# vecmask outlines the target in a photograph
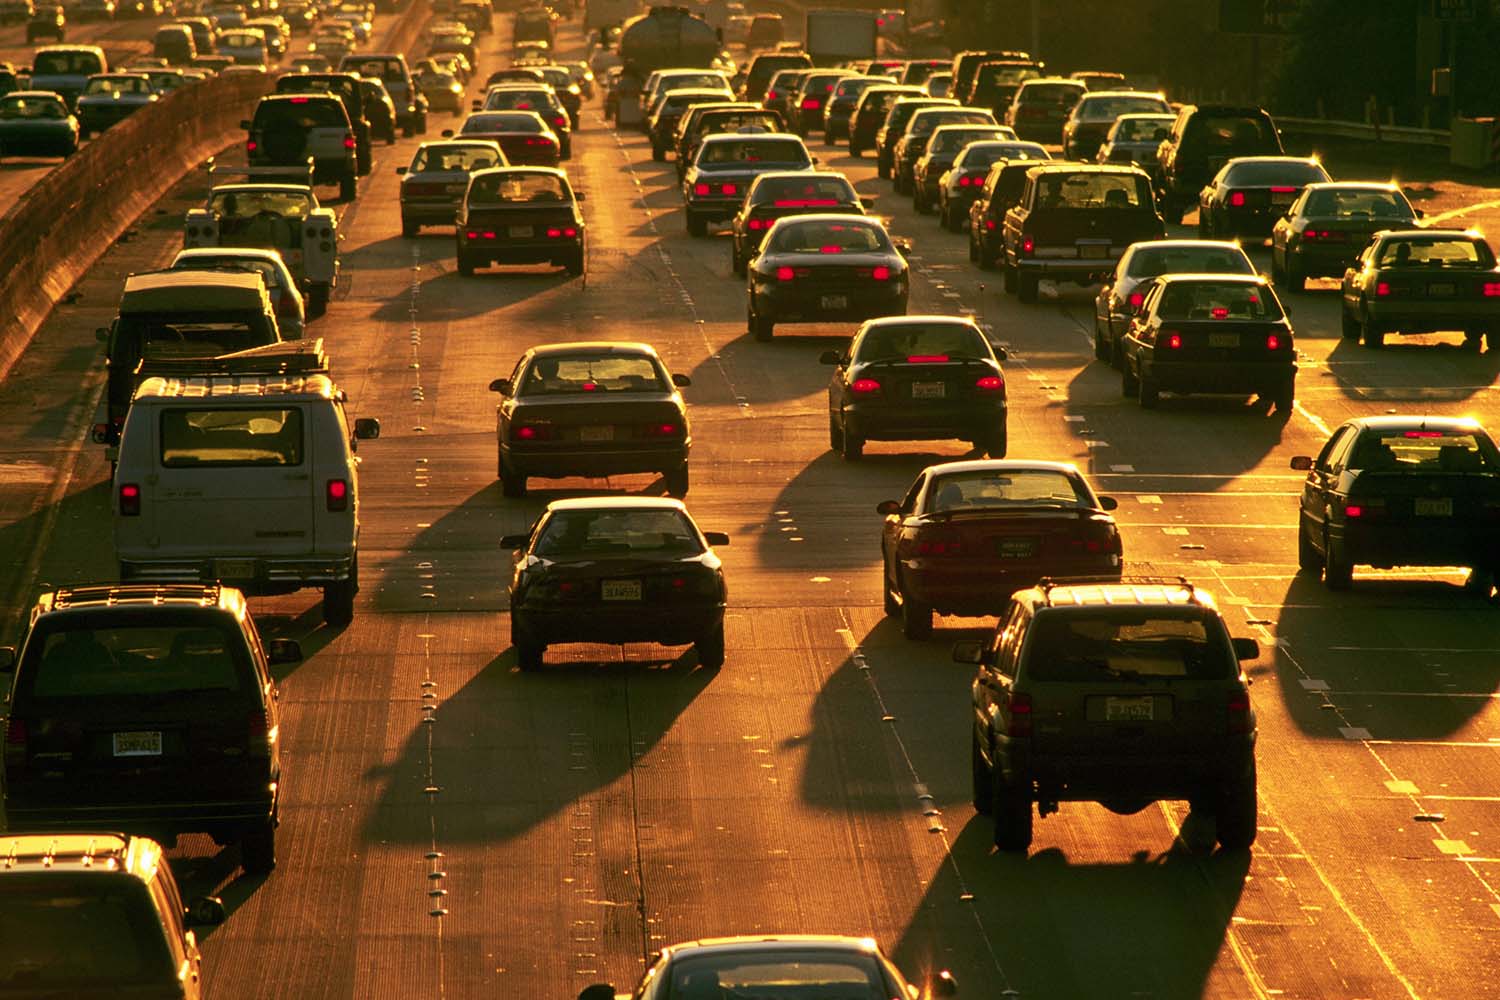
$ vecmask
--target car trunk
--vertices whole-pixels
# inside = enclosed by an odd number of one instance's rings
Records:
[[[1478,546],[1470,554],[1477,556],[1488,551],[1500,537],[1500,474],[1485,471],[1451,472],[1437,470],[1399,471],[1364,470],[1357,477],[1350,491],[1346,506],[1355,505],[1361,510],[1359,521],[1398,527],[1402,530],[1473,538]]]
[[[553,445],[562,450],[572,450],[581,444],[606,452],[613,450],[632,450],[644,443],[661,443],[665,440],[680,440],[683,434],[683,418],[675,402],[664,393],[655,391],[635,392],[613,390],[602,396],[586,394],[553,397],[529,396],[517,404],[511,415],[511,440],[517,440],[516,428],[527,424],[544,428],[543,435],[526,443],[540,452]],[[674,428],[665,434],[663,428]]]
[[[1294,183],[1262,186],[1231,186],[1226,195],[1226,202],[1231,209],[1264,212],[1273,211],[1284,212],[1296,199],[1303,186]]]
[[[940,547],[955,570],[987,568],[1019,573],[1034,567],[1038,578],[1070,560],[1093,558],[1100,562],[1110,553],[1119,551],[1118,537],[1109,518],[1092,510],[1067,507],[1019,506],[1009,509],[978,509],[943,512],[928,516],[920,527],[917,541]]]
[[[552,563],[543,591],[533,593],[535,597],[546,603],[566,605],[601,605],[626,611],[632,606],[648,606],[655,609],[688,599],[717,597],[717,579],[714,573],[701,565],[698,554],[683,556],[663,553],[657,556],[599,558],[592,555],[566,558]]]
[[[576,230],[578,225],[571,207],[568,203],[553,202],[544,204],[523,204],[503,207],[469,206],[466,215],[466,231],[480,233],[487,239],[531,241],[548,239],[550,231],[556,231],[558,235],[550,238],[562,240],[564,229]]]
[[[1067,250],[1072,252],[1051,256],[1086,258],[1117,258],[1131,243],[1161,238],[1163,223],[1152,208],[1035,208],[1026,218],[1024,234],[1031,237],[1038,250],[1036,257],[1046,256],[1042,250]]]
[[[1285,358],[1289,363],[1293,353],[1290,333],[1280,322],[1219,320],[1203,321],[1173,321],[1164,319],[1155,339],[1155,358],[1157,362],[1179,361],[1199,363],[1214,362],[1261,362]],[[1271,346],[1270,337],[1276,337],[1275,346]]]
[[[1116,765],[1128,770],[1130,759],[1178,758],[1197,763],[1206,762],[1206,753],[1221,743],[1228,731],[1230,686],[1222,679],[1207,681],[1181,677],[1115,677],[1100,668],[1097,680],[1027,685],[1032,697],[1035,745],[1038,755],[1064,761],[1070,757],[1116,760]]]
[[[1351,259],[1368,244],[1372,235],[1378,231],[1391,228],[1391,223],[1397,220],[1333,218],[1308,219],[1301,232],[1303,247],[1311,249],[1323,248],[1345,252]]]
[[[858,367],[858,376],[879,381],[883,398],[899,404],[919,406],[928,402],[938,406],[975,399],[1004,399],[1003,384],[987,389],[978,386],[980,378],[998,378],[993,366],[978,359],[950,358],[944,355],[869,362]]]
[[[1382,266],[1379,270],[1377,287],[1375,291],[1376,300],[1383,303],[1392,300],[1407,302],[1454,303],[1479,300],[1495,297],[1486,293],[1487,288],[1500,292],[1500,276],[1490,270],[1431,267],[1417,267],[1395,268]],[[1380,295],[1379,286],[1386,286],[1386,294]]]

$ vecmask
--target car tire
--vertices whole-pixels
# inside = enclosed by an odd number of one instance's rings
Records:
[[[416,120],[416,131],[419,135],[423,135],[427,134],[428,128],[428,116],[426,112],[419,114]]]
[[[757,342],[769,343],[774,337],[774,324],[772,320],[764,319],[757,315],[751,306],[748,313],[748,331]]]
[[[992,791],[991,795],[994,826],[993,842],[997,849],[1004,852],[1023,853],[1029,849],[1033,836],[1033,820],[1034,814],[1030,789],[1026,784],[1017,785],[1004,781],[999,768],[993,768]]]
[[[843,431],[834,416],[830,412],[829,421],[829,438],[830,450],[836,453],[841,453],[843,446]]]
[[[275,818],[269,818],[247,833],[240,840],[242,867],[247,874],[256,875],[267,875],[276,868],[275,840],[276,824]]]
[[[725,641],[724,626],[721,621],[712,631],[697,639],[693,644],[699,666],[709,670],[717,670],[722,667],[725,660]]]
[[[1093,340],[1094,348],[1094,355],[1096,360],[1105,361],[1109,361],[1111,352],[1108,343],[1103,334],[1102,329],[1096,316]]]
[[[1208,240],[1214,238],[1214,228],[1211,213],[1205,209],[1200,207],[1198,226],[1198,235],[1199,239]]]
[[[653,143],[652,148],[652,160],[655,162],[666,162],[666,157],[665,150],[660,146]]]
[[[689,210],[685,213],[686,229],[690,236],[699,238],[707,236],[707,220]]]
[[[921,215],[926,215],[931,213],[931,204],[925,194],[923,186],[914,180],[913,185],[912,196],[913,208],[916,214]]]
[[[747,274],[747,265],[745,260],[738,251],[737,243],[731,248],[731,267],[734,274],[739,277],[745,277]]]
[[[502,489],[502,495],[508,498],[524,498],[527,493],[527,477],[514,471],[504,460],[502,455],[498,471]]]
[[[1352,582],[1353,564],[1349,559],[1342,544],[1335,545],[1325,534],[1323,569],[1324,584],[1330,591],[1341,591],[1350,589]]]
[[[971,736],[972,803],[978,815],[993,816],[994,796],[994,779],[991,767],[984,759],[977,734]]]
[[[569,275],[575,277],[580,276],[584,273],[585,267],[585,249],[580,247],[575,251],[567,256],[563,265]]]
[[[1323,558],[1311,541],[1308,524],[1305,517],[1299,514],[1298,537],[1298,562],[1299,572],[1311,575],[1320,575],[1323,568]]]
[[[1359,321],[1350,316],[1347,311],[1341,309],[1341,335],[1343,340],[1358,341],[1361,337],[1361,325]]]
[[[1278,255],[1274,242],[1271,251],[1271,275],[1273,285],[1278,287],[1283,286],[1286,282],[1286,272],[1283,262],[1283,258]]]
[[[1138,378],[1138,400],[1141,407],[1145,409],[1155,409],[1159,406],[1160,398],[1159,386],[1154,378],[1141,374]]]
[[[1180,225],[1183,217],[1184,208],[1167,195],[1163,195],[1158,202],[1159,208],[1165,224]]]
[[[690,482],[689,465],[684,462],[676,467],[663,473],[665,488],[669,496],[678,499],[684,498],[689,490]]]
[[[986,269],[981,262],[977,244],[971,231],[968,237],[968,258],[971,263],[981,263],[981,269]]]
[[[345,580],[332,582],[323,587],[322,609],[324,622],[333,627],[345,627],[353,621],[355,610],[355,597],[358,591],[358,565],[356,557],[351,564],[349,577]]]
[[[1025,274],[1017,274],[1016,278],[1018,299],[1022,303],[1029,304],[1036,303],[1038,299],[1039,280],[1037,276]]]
[[[1128,360],[1122,357],[1121,376],[1121,397],[1128,399],[1138,396],[1139,388],[1139,382],[1135,373],[1131,370]]]
[[[1469,329],[1464,331],[1464,337],[1462,347],[1464,351],[1477,354],[1482,350],[1484,339],[1484,331]]]
[[[933,630],[933,608],[917,601],[902,587],[902,600],[900,614],[903,636],[910,641],[922,641],[930,638]]]
[[[354,200],[357,195],[357,177],[355,173],[351,172],[342,176],[339,183],[340,195],[340,199],[346,203]]]
[[[403,218],[402,221],[402,236],[406,238],[416,237],[419,233],[421,227],[419,223]]]
[[[1004,428],[993,432],[985,439],[976,443],[976,447],[981,448],[988,458],[996,460],[1005,458],[1008,448],[1008,434]]]
[[[476,265],[474,261],[460,250],[456,256],[457,272],[463,277],[473,277],[476,271]]]
[[[887,180],[891,178],[891,168],[883,158],[878,158],[877,167],[877,174],[880,179]]]
[[[884,553],[882,552],[882,601],[884,616],[891,618],[899,618],[901,614],[901,600],[892,583],[891,575],[887,572],[888,566]]]
[[[1271,399],[1278,414],[1283,417],[1289,417],[1295,403],[1295,377],[1289,377],[1271,393]]]
[[[1377,350],[1383,348],[1385,331],[1366,314],[1361,317],[1360,336],[1361,344],[1365,349]]]
[[[841,442],[839,453],[842,459],[847,462],[857,462],[863,458],[865,440],[845,426],[840,434]]]
[[[519,669],[524,672],[534,672],[543,668],[546,645],[529,639],[516,639],[513,632],[512,645],[516,652],[517,662]]]
[[[1305,274],[1296,262],[1294,257],[1288,252],[1284,269],[1286,286],[1291,292],[1300,293],[1305,291],[1307,278]]]
[[[1247,774],[1233,781],[1219,793],[1215,807],[1216,837],[1223,850],[1246,850],[1255,842],[1258,826],[1258,802],[1256,774],[1253,764]]]

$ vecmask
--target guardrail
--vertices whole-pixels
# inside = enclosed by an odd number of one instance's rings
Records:
[[[1447,148],[1452,144],[1452,132],[1445,129],[1425,129],[1405,126],[1381,125],[1359,122],[1277,116],[1273,118],[1283,132],[1298,134],[1323,136],[1369,142]]]

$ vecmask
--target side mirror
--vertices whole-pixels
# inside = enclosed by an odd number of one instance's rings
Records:
[[[574,191],[574,200],[581,203],[587,200],[587,195],[583,192]]]
[[[943,970],[931,977],[928,984],[928,996],[935,998],[950,998],[958,995],[958,986],[956,980],[949,971]]]
[[[246,131],[250,130],[251,126],[251,121],[243,119],[239,123],[239,128]]]
[[[444,138],[452,138],[454,135],[454,131],[451,129],[446,129],[441,132],[441,136]]]
[[[208,926],[222,924],[227,918],[227,911],[221,898],[214,896],[202,896],[191,901],[184,911],[184,922],[190,926]]]
[[[693,384],[693,380],[680,372],[672,372],[672,384],[680,389],[684,389]]]
[[[730,544],[730,539],[727,533],[719,531],[704,531],[704,536],[709,545],[714,546],[724,546]]]
[[[1292,470],[1301,471],[1310,471],[1313,467],[1313,460],[1311,456],[1300,455],[1293,457],[1290,461],[1289,465]]]
[[[6,646],[0,648],[0,673],[8,673],[14,671],[16,663],[16,651],[15,647]]]
[[[395,173],[399,176],[404,176],[407,172],[408,167],[404,166],[399,166],[395,168]]]
[[[872,209],[875,205],[877,201],[877,196],[863,195],[859,197],[859,204],[865,209]]]
[[[102,343],[108,341],[109,336],[109,332],[108,328],[96,328],[95,333],[96,340]]]
[[[612,984],[602,983],[596,983],[584,988],[578,995],[577,1000],[615,1000],[615,989]]]
[[[511,534],[500,537],[500,547],[504,549],[517,550],[524,548],[527,544],[528,540],[528,535],[524,534]]]
[[[954,644],[951,655],[953,662],[975,665],[983,664],[985,660],[985,652],[983,644],[976,640],[964,640]]]
[[[892,242],[895,248],[902,257],[906,258],[910,256],[912,252],[912,245],[910,241],[905,239],[893,239]]]
[[[825,350],[819,356],[819,363],[825,365],[838,365],[841,360],[841,356],[840,352],[833,350]]]
[[[994,346],[992,349],[998,361],[1003,361],[1008,360],[1008,352],[1006,348],[998,346]]]
[[[1260,656],[1260,648],[1258,642],[1252,638],[1233,637],[1232,642],[1237,661],[1254,660]]]
[[[1421,209],[1414,209],[1414,214],[1415,218],[1420,220],[1425,218],[1425,211]]]
[[[891,516],[898,515],[902,509],[899,501],[893,500],[880,501],[876,508],[877,513],[886,516]]]
[[[274,665],[301,662],[304,657],[299,643],[295,640],[283,638],[271,639],[267,650],[268,661]]]
[[[1100,504],[1100,508],[1105,511],[1115,511],[1118,507],[1118,500],[1111,496],[1099,496],[1098,499]]]
[[[375,439],[380,436],[381,428],[379,420],[375,418],[359,418],[355,420],[354,431],[354,437],[358,440],[366,440]]]
[[[512,393],[512,386],[510,380],[506,378],[499,378],[491,381],[488,387],[490,391],[498,393],[504,396],[510,396]]]
[[[819,157],[811,157],[810,160],[811,165],[815,166],[820,163]]]
[[[483,102],[478,99],[471,101],[471,110],[477,112],[482,110]]]

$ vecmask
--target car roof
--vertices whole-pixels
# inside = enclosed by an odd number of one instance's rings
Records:
[[[149,606],[158,607],[171,605],[181,607],[220,608],[238,614],[246,607],[243,594],[237,589],[216,584],[163,583],[103,583],[99,584],[59,588],[41,595],[33,608],[33,616],[56,614],[70,611]]]
[[[1070,474],[1081,474],[1076,465],[1068,462],[1041,460],[1017,459],[985,459],[981,460],[967,460],[938,463],[927,467],[924,471],[934,476],[980,472],[1014,472],[1031,470],[1046,471]]]
[[[877,216],[844,212],[828,212],[826,213],[809,213],[783,216],[776,219],[773,226],[789,225],[812,222],[836,222],[857,223],[874,226],[881,229],[885,228],[881,219]]]
[[[1395,415],[1375,415],[1351,418],[1347,423],[1363,429],[1386,430],[1405,429],[1409,428],[1458,431],[1483,430],[1483,426],[1476,418],[1468,416],[1439,416],[1423,414],[1397,414]]]
[[[1177,248],[1189,249],[1196,248],[1227,248],[1244,249],[1238,242],[1225,240],[1184,239],[1160,239],[1138,241],[1130,245],[1131,249],[1144,247]]]
[[[17,98],[17,97],[34,99],[39,98],[49,98],[56,102],[64,101],[61,95],[54,91],[38,90],[15,90],[0,96],[0,99]]]
[[[960,315],[942,314],[905,314],[897,316],[885,316],[865,321],[859,329],[864,330],[887,327],[896,327],[912,324],[937,324],[960,325],[971,328],[977,328],[978,324],[972,317]]]
[[[138,403],[149,398],[177,401],[186,400],[212,400],[218,402],[257,400],[272,397],[285,401],[327,400],[336,397],[338,390],[326,374],[302,375],[270,375],[257,374],[225,376],[213,375],[180,377],[154,376],[144,379],[136,391],[132,401]]]
[[[800,950],[856,951],[872,954],[878,953],[878,946],[873,938],[836,935],[783,934],[777,935],[704,938],[676,943],[663,949],[663,954],[718,952],[773,952],[791,947]]]
[[[1129,89],[1118,89],[1116,90],[1091,91],[1083,96],[1080,101],[1087,101],[1106,98],[1152,98],[1165,100],[1165,96],[1160,92]]]
[[[470,176],[475,178],[506,174],[540,174],[550,176],[568,182],[567,172],[562,169],[536,165],[514,165],[506,166],[490,167],[470,172]]]
[[[776,140],[781,141],[789,139],[796,140],[799,144],[803,143],[801,137],[789,132],[755,133],[718,133],[704,137],[704,145],[746,141],[757,142]]]
[[[1123,114],[1117,117],[1117,121],[1128,119],[1135,120],[1145,119],[1160,120],[1175,120],[1176,113],[1171,111],[1165,111],[1161,112],[1134,112]]]
[[[1179,283],[1211,281],[1216,284],[1233,283],[1264,285],[1269,283],[1269,279],[1264,275],[1257,273],[1253,274],[1200,272],[1201,273],[1185,272],[1159,275],[1153,280],[1160,285]]]
[[[485,139],[464,139],[456,137],[437,140],[425,141],[419,145],[418,151],[428,150],[436,148],[449,149],[456,147],[477,147],[492,151],[500,148],[498,143],[493,140]]]
[[[1463,237],[1469,239],[1482,239],[1482,235],[1478,231],[1470,229],[1450,229],[1436,228],[1428,229],[1414,228],[1412,229],[1397,229],[1383,230],[1376,233],[1375,238],[1382,240],[1397,238],[1402,239],[1437,238],[1448,238]]]
[[[1016,595],[1019,599],[1053,608],[1065,607],[1088,608],[1119,606],[1191,607],[1195,606],[1216,610],[1216,603],[1211,593],[1197,588],[1183,577],[1173,580],[1157,578],[1125,578],[1119,580],[1075,581],[1043,579],[1035,587]]]
[[[1254,155],[1233,157],[1225,162],[1226,168],[1245,164],[1314,165],[1321,166],[1321,161],[1315,156],[1304,157],[1277,155]]]
[[[132,295],[138,293],[164,292],[182,289],[194,289],[209,285],[215,286],[215,294],[233,295],[240,292],[258,292],[264,288],[264,279],[257,273],[219,272],[190,272],[163,270],[129,275],[126,279],[122,295]]]
[[[1324,182],[1313,182],[1304,186],[1305,191],[1351,190],[1379,192],[1394,192],[1401,193],[1403,189],[1399,183],[1394,181],[1363,181],[1332,180]]]
[[[723,97],[724,89],[718,88],[686,87],[669,89],[664,92],[667,99],[695,96],[704,96]]]
[[[277,193],[289,195],[301,195],[305,197],[313,197],[313,189],[305,184],[269,183],[260,183],[248,182],[215,185],[211,190],[211,194],[226,193]]]
[[[657,352],[652,345],[642,342],[588,341],[575,341],[571,342],[555,342],[532,347],[528,353],[534,357],[560,356],[583,352],[625,355],[642,355],[657,357]]]
[[[0,879],[5,874],[41,874],[56,873],[81,874],[96,872],[106,875],[124,872],[146,881],[154,877],[163,861],[163,850],[154,840],[110,832],[38,832],[0,837]]]
[[[552,501],[547,505],[546,512],[574,510],[675,510],[687,514],[685,503],[676,499],[663,497],[621,496],[605,496],[570,498]]]

